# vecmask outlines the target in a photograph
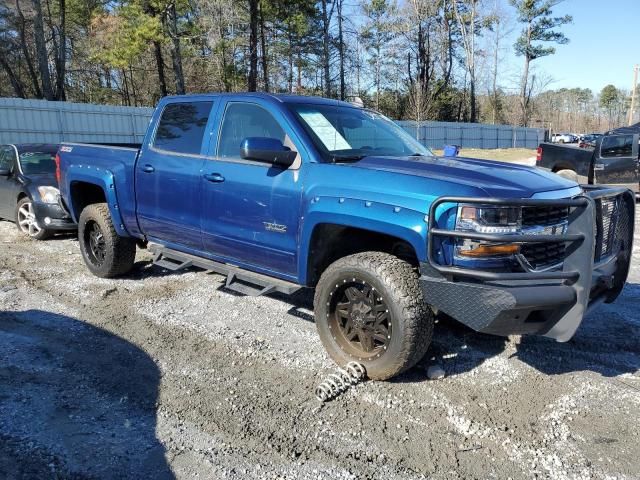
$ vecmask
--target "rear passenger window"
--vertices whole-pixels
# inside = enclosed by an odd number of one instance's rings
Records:
[[[154,147],[168,151],[186,154],[200,154],[202,142],[213,102],[186,102],[184,103],[173,103],[166,106],[162,113],[154,141]]]
[[[633,135],[616,135],[614,136],[607,136],[603,138],[601,148],[601,157],[626,157],[632,155],[633,147]]]
[[[285,139],[285,132],[271,114],[263,108],[255,104],[235,102],[236,103],[230,103],[226,109],[222,124],[218,149],[218,156],[222,158],[241,158],[240,151],[242,142],[245,138],[252,137],[263,137],[276,139],[284,143]]]

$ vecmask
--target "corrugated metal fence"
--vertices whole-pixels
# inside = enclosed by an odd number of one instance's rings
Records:
[[[539,144],[545,140],[545,130],[538,128],[529,128],[500,125],[429,121],[418,123],[410,121],[399,121],[398,123],[414,137],[423,144],[436,149],[441,149],[445,145],[457,145],[464,148],[492,149],[497,148],[537,148]]]
[[[27,100],[12,98],[0,98],[0,143],[56,143],[61,141],[111,143],[140,143],[146,131],[153,108],[142,108],[85,104],[66,102],[52,102],[41,100]]]
[[[25,100],[13,98],[0,98],[0,143],[58,142],[62,141],[116,143],[140,143],[145,133],[153,108],[147,108],[112,106],[38,100]],[[439,149],[446,145],[456,145],[466,148],[510,148],[514,147],[535,148],[544,140],[545,131],[541,129],[493,125],[446,122],[421,122],[419,126],[414,121],[398,121],[400,125],[423,144]]]

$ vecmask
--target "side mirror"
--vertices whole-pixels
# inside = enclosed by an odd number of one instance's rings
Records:
[[[4,176],[5,177],[10,175],[10,170],[8,169],[0,169],[0,176]]]
[[[292,151],[287,147],[282,144],[282,142],[276,139],[264,137],[248,137],[243,140],[241,146],[241,157],[244,159],[257,161],[267,163],[285,168],[290,167],[294,162],[297,156],[297,152]]]

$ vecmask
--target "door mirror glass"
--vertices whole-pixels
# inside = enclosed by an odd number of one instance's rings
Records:
[[[268,163],[286,168],[292,165],[296,159],[297,153],[286,147],[279,139],[264,137],[246,137],[241,144],[241,157],[244,159]]]

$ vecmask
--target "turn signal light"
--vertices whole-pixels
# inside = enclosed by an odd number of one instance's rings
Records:
[[[505,256],[517,254],[520,250],[520,246],[516,244],[488,245],[482,244],[474,248],[467,250],[458,249],[458,255],[468,257],[480,257],[501,256]]]

